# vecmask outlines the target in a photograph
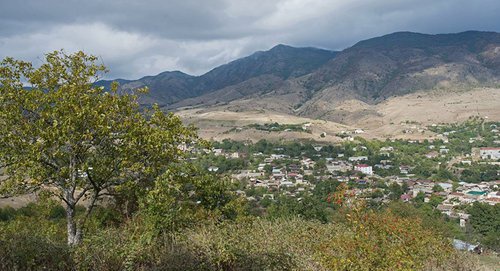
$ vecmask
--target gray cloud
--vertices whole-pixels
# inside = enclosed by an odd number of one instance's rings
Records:
[[[446,33],[473,30],[500,31],[500,2],[496,0],[478,0],[474,1],[458,0],[353,0],[349,1],[333,0],[255,0],[251,1],[235,0],[213,0],[209,1],[191,0],[175,1],[89,0],[85,1],[69,0],[65,1],[55,0],[22,0],[14,1],[2,0],[0,11],[0,57],[11,56],[37,62],[47,52],[63,48],[68,51],[82,50],[100,56],[111,71],[109,77],[137,78],[146,75],[156,74],[166,70],[180,70],[193,74],[201,74],[216,66],[259,50],[265,50],[280,42],[296,46],[313,46],[337,50],[345,48],[360,40],[397,31],[413,31],[427,33]]]

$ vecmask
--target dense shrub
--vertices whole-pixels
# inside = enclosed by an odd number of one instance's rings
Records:
[[[74,265],[71,253],[69,249],[66,245],[64,239],[60,242],[54,241],[42,236],[32,234],[18,233],[12,233],[8,235],[3,235],[0,239],[0,270],[72,270]]]
[[[337,232],[344,230],[342,226],[334,224],[322,224],[318,222],[306,221],[299,219],[280,219],[272,221],[256,219],[251,221],[206,226],[191,230],[187,233],[183,241],[186,247],[195,254],[203,269],[210,270],[322,270],[321,266],[317,263],[315,253],[322,243],[335,237]]]
[[[53,208],[43,208],[47,206],[41,206],[33,204],[23,209],[19,212],[16,211],[9,221],[5,222],[0,222],[0,270],[72,270],[73,264],[71,251],[66,244],[64,232],[64,221],[47,219],[44,214],[51,211]]]
[[[345,212],[343,222],[324,223],[296,218],[281,218],[273,220],[252,217],[220,222],[214,220],[201,222],[175,232],[157,234],[149,231],[145,221],[139,215],[117,227],[99,227],[87,235],[82,244],[72,250],[65,245],[64,223],[36,223],[28,218],[18,218],[0,228],[0,270],[426,270],[471,270],[470,262],[454,251],[448,241],[432,230],[426,229],[420,221],[412,217],[402,218],[388,211],[374,212]]]

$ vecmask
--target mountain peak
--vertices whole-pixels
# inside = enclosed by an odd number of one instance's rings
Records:
[[[341,52],[337,52],[309,47],[300,48],[279,43],[267,51],[261,51],[217,67],[200,76],[191,76],[179,71],[166,72],[132,81],[124,81],[122,86],[125,90],[147,85],[150,89],[148,102],[154,102],[164,105],[172,105],[184,100],[183,105],[216,103],[220,101],[230,101],[244,97],[266,94],[268,98],[281,92],[294,92],[304,105],[304,112],[322,111],[314,108],[319,100],[329,105],[342,98],[348,97],[371,103],[376,103],[392,96],[398,96],[417,91],[446,87],[447,88],[477,86],[498,86],[500,79],[500,56],[497,51],[500,46],[500,34],[492,32],[469,31],[460,33],[431,35],[405,31],[390,34],[361,41]]]
[[[269,50],[270,51],[282,50],[293,49],[298,49],[298,48],[283,44],[278,44],[276,45]]]
[[[401,31],[361,41],[350,48],[356,49],[363,48],[392,49],[395,47],[426,48],[432,47],[455,46],[459,45],[472,46],[479,41],[485,41],[489,43],[496,43],[500,42],[500,34],[494,32],[472,31],[467,31],[458,33],[440,34],[427,34],[405,31]]]

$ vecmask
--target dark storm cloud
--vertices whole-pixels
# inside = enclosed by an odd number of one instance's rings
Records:
[[[494,0],[467,1],[463,0],[355,0],[349,1],[327,0],[259,0],[247,1],[225,0],[142,1],[52,0],[20,0],[14,1],[0,0],[0,57],[11,56],[34,61],[48,51],[64,48],[68,51],[83,50],[100,56],[112,72],[109,76],[131,78],[158,73],[167,70],[180,70],[194,74],[200,74],[216,66],[258,50],[266,50],[279,42],[299,46],[314,46],[338,50],[349,46],[360,40],[397,31],[411,31],[427,33],[445,33],[469,30],[500,31],[500,1]]]

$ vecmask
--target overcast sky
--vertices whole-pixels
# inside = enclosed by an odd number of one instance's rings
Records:
[[[62,48],[69,52],[80,50],[99,56],[111,71],[108,77],[134,79],[147,75],[152,75],[169,70],[180,70],[193,75],[199,75],[217,66],[259,50],[266,50],[279,43],[295,46],[311,46],[335,50],[341,50],[361,40],[398,31],[412,31],[424,33],[450,33],[471,30],[500,31],[500,0],[293,0],[178,0],[145,0],[141,1],[123,0],[0,0],[0,59],[9,56],[40,63],[44,53]]]

